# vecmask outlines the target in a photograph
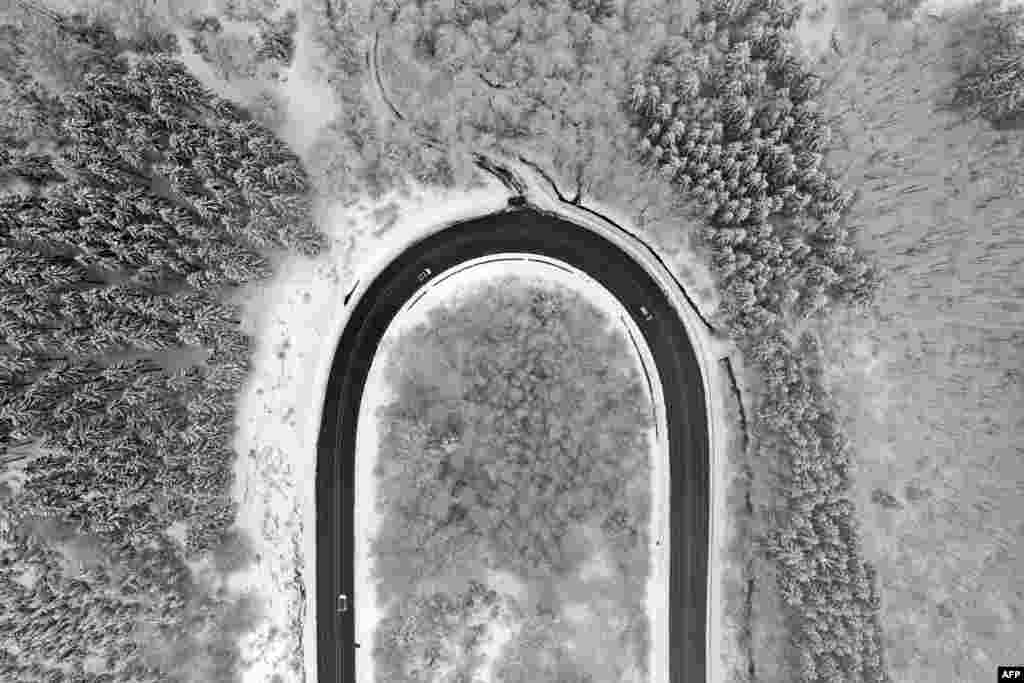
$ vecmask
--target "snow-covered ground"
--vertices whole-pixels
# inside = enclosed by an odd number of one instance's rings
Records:
[[[867,5],[860,0],[808,0],[803,13],[793,29],[800,47],[813,62],[835,49],[844,50],[843,44],[849,37],[847,33],[849,28],[845,14],[853,6],[861,7]],[[914,7],[907,20],[913,22],[922,22],[930,19],[946,17],[969,6],[978,4],[980,0],[924,0]],[[886,31],[893,20],[887,17],[882,4],[877,4],[869,7],[867,24],[873,24],[880,33]],[[998,4],[1001,9],[1024,5],[1024,0],[999,0]]]
[[[925,15],[942,16],[948,13],[977,3],[977,0],[925,0],[916,12]],[[999,6],[1003,9],[1024,4],[1024,0],[1001,0]],[[920,15],[915,14],[915,19]]]

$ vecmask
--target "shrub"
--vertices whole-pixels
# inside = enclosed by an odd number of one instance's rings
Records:
[[[297,17],[294,10],[289,10],[276,22],[267,21],[260,29],[259,44],[257,51],[257,59],[270,59],[279,61],[286,65],[291,63],[294,53],[294,35],[297,29]]]
[[[977,113],[994,124],[1001,126],[1024,127],[1024,7],[1010,5],[1004,8],[989,0],[967,11],[960,17],[961,45],[967,48],[956,62],[958,74],[953,97],[954,103]]]

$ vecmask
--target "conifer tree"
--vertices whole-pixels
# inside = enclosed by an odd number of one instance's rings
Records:
[[[63,175],[55,168],[47,155],[16,151],[12,154],[8,154],[5,159],[0,159],[0,178],[19,178],[27,181],[34,186],[38,187],[52,181],[59,181],[64,179]]]
[[[266,223],[298,220],[298,227],[272,231],[270,247],[287,246],[290,238],[305,252],[314,252],[322,245],[304,214],[309,205],[294,201],[273,201],[275,193],[306,191],[302,169],[262,128],[229,128],[221,119],[244,120],[243,112],[215,99],[211,105],[178,68],[152,69],[145,60],[136,70],[114,63],[84,79],[80,93],[65,99],[67,144],[58,159],[69,183],[46,196],[8,196],[0,199],[0,277],[8,286],[2,297],[4,344],[0,349],[1,449],[14,445],[21,436],[43,436],[56,451],[31,463],[21,509],[65,517],[111,539],[154,530],[157,519],[140,507],[159,490],[157,479],[163,466],[153,444],[163,429],[183,433],[189,406],[209,406],[195,414],[202,420],[189,434],[194,446],[207,445],[192,455],[188,468],[163,478],[185,489],[194,474],[204,478],[202,491],[188,497],[187,505],[164,511],[191,515],[190,551],[208,548],[231,521],[233,511],[224,490],[230,480],[230,388],[237,387],[247,362],[248,341],[224,331],[238,324],[237,313],[200,294],[164,296],[136,284],[215,270],[215,283],[235,283],[269,274],[265,260],[237,244],[222,223],[229,213],[248,224],[247,202],[223,168],[236,169],[234,157],[256,159],[250,195],[258,197]],[[95,364],[98,354],[128,345],[151,350],[165,349],[189,339],[220,346],[225,366],[208,389],[188,388],[194,395],[175,409],[161,400],[174,387],[147,380],[157,368],[137,364],[116,370]],[[189,185],[183,173],[171,178],[192,197],[161,197],[150,188],[164,161],[184,162],[194,154],[202,183]],[[59,179],[29,155],[17,170],[44,180]],[[136,272],[127,283],[105,288],[96,270]],[[61,389],[44,390],[57,372],[65,380]],[[172,415],[165,425],[154,424],[152,415]],[[276,168],[264,174],[263,160],[273,161]],[[2,157],[8,172],[16,152]],[[179,491],[170,486],[164,493],[172,499]],[[196,398],[203,391],[217,400]],[[245,135],[259,137],[250,146]]]
[[[977,114],[999,127],[1020,128],[1024,111],[1024,40],[1019,28],[1024,10],[1014,5],[981,4],[974,12],[966,14],[963,18],[977,40],[972,41],[974,48],[970,53],[956,60],[957,79],[954,85],[953,103]]]
[[[121,190],[149,183],[149,173],[166,177],[179,198],[188,203],[197,223],[221,224],[231,212],[245,211],[244,202],[255,202],[282,224],[300,223],[273,236],[271,247],[289,246],[290,239],[305,252],[318,252],[324,241],[292,212],[302,204],[277,197],[278,203],[270,201],[282,192],[304,193],[309,189],[295,155],[267,131],[207,91],[177,62],[164,58],[149,58],[141,60],[124,74],[101,73],[86,79],[84,91],[68,100],[78,131],[101,124],[105,117],[118,116],[127,133],[77,143],[63,153],[66,162],[78,172]],[[208,177],[200,177],[183,163],[208,144],[215,156],[200,161]],[[235,159],[240,157],[247,168],[240,193],[232,189]],[[167,146],[166,161],[160,161],[153,140]],[[230,173],[217,178],[210,176],[219,166]],[[111,109],[104,98],[118,98],[119,106]],[[144,143],[144,149],[134,154],[130,147]],[[275,166],[277,170],[262,172],[265,165]],[[202,181],[221,180],[210,187]]]

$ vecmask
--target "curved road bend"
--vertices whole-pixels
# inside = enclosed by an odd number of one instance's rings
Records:
[[[662,380],[669,436],[671,500],[669,655],[670,683],[706,681],[706,643],[709,497],[709,450],[704,391],[697,359],[683,325],[657,284],[638,263],[604,238],[556,216],[521,206],[458,224],[411,245],[373,281],[351,315],[338,346],[328,380],[318,448],[316,487],[318,683],[350,683],[355,680],[354,601],[361,598],[354,585],[354,463],[357,420],[362,393],[378,343],[396,314],[427,280],[465,261],[502,252],[532,252],[563,261],[589,274],[606,288],[628,309],[647,341]]]

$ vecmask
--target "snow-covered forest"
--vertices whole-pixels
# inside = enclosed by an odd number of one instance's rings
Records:
[[[306,607],[313,579],[304,545],[313,514],[301,508],[314,467],[308,395],[341,301],[390,228],[502,185],[493,161],[504,157],[533,168],[566,206],[610,206],[659,251],[706,312],[708,329],[739,352],[737,483],[721,515],[737,533],[720,574],[727,575],[724,670],[735,681],[981,680],[1017,652],[1024,608],[1019,565],[1020,379],[1019,233],[1024,32],[1013,2],[958,3],[860,0],[545,0],[488,2],[376,0],[0,0],[0,594],[0,679],[30,682],[307,680]],[[479,505],[459,522],[513,566],[573,564],[548,527],[505,533]],[[555,522],[615,492],[588,485],[550,512]],[[451,468],[450,456],[421,417],[421,450]],[[454,515],[474,478],[423,517]],[[482,583],[459,594],[504,608]],[[532,384],[494,390],[527,402]],[[404,439],[418,434],[402,412],[393,422]],[[505,407],[489,406],[484,415],[511,422],[517,419]],[[640,540],[626,532],[614,537],[624,553]],[[577,473],[607,483],[601,463]],[[549,666],[577,671],[561,654]],[[630,384],[605,388],[620,398]]]
[[[632,351],[622,333],[607,329],[605,315],[568,289],[525,283],[514,277],[486,284],[454,306],[429,310],[428,319],[390,341],[384,360],[385,381],[393,387],[394,399],[376,410],[380,442],[375,465],[377,519],[370,554],[383,621],[374,637],[375,680],[433,680],[438,673],[464,672],[469,681],[479,658],[475,648],[492,635],[487,624],[509,622],[517,632],[490,667],[497,680],[643,681],[648,653],[646,603],[650,548],[651,445],[647,439],[652,414],[641,374],[628,358]],[[481,600],[491,613],[460,652],[452,641]],[[488,578],[494,571],[508,574],[525,584],[525,596],[493,592]],[[579,609],[600,611],[573,625],[564,612]],[[592,579],[594,563],[606,565]]]

